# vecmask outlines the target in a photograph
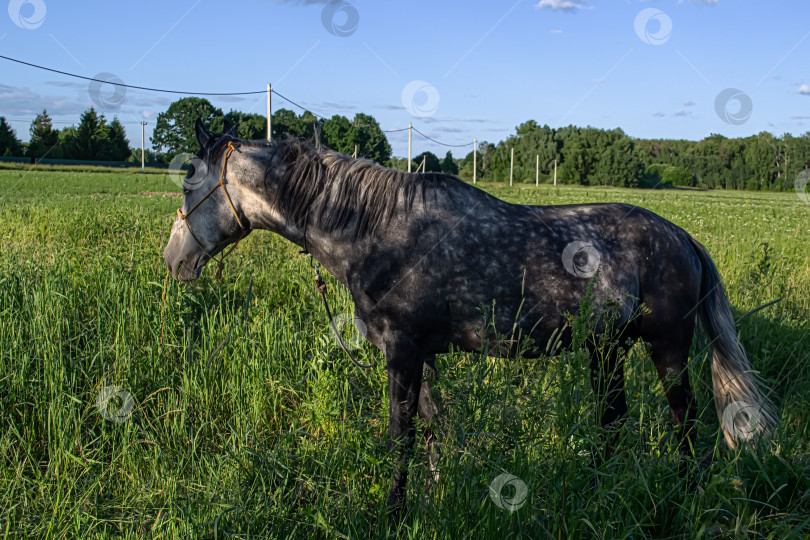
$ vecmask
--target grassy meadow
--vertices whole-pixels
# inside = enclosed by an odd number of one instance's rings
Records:
[[[0,175],[0,538],[641,538],[809,538],[810,529],[810,207],[794,193],[654,191],[570,187],[482,186],[506,201],[533,204],[621,201],[645,206],[686,229],[707,247],[723,275],[746,350],[766,381],[780,410],[780,428],[760,451],[728,451],[719,437],[704,339],[694,339],[690,373],[700,413],[697,460],[678,456],[661,385],[643,347],[629,348],[627,372],[629,416],[619,434],[618,453],[593,472],[590,455],[598,437],[586,360],[576,349],[539,360],[502,360],[456,352],[439,357],[438,397],[445,414],[437,427],[441,474],[438,484],[423,498],[429,475],[423,441],[417,442],[409,483],[410,510],[399,525],[388,521],[385,505],[392,470],[386,443],[388,402],[385,364],[379,351],[366,342],[356,351],[359,362],[378,361],[376,369],[355,369],[331,337],[319,298],[298,276],[311,277],[308,262],[293,245],[270,233],[254,233],[229,257],[221,284],[210,267],[192,284],[167,281],[162,251],[180,199],[178,187],[159,171],[34,170],[6,167]],[[328,278],[333,312],[352,313],[349,294]],[[489,485],[503,473],[518,477],[501,494],[515,505],[496,504]],[[782,301],[749,315],[750,311],[780,297]]]

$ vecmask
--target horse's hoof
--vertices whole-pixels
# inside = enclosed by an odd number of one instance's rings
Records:
[[[389,516],[392,520],[400,520],[403,516],[406,510],[405,486],[395,483],[390,490],[388,498],[387,509]]]
[[[387,513],[390,521],[395,522],[401,521],[405,514],[407,509],[406,505],[404,501],[393,501],[389,499],[387,509]]]

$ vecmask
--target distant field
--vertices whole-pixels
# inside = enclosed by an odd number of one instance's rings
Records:
[[[253,233],[230,257],[220,285],[208,267],[194,284],[168,283],[161,253],[180,198],[177,187],[165,173],[132,171],[31,171],[4,168],[0,172],[0,428],[0,537],[248,537],[383,538],[389,535],[385,504],[391,471],[385,437],[388,410],[384,362],[368,372],[353,368],[330,336],[319,298],[297,277],[311,272],[295,246],[269,233]],[[621,201],[646,207],[686,229],[707,247],[717,264],[738,317],[776,298],[783,300],[740,321],[741,339],[780,407],[781,428],[765,453],[733,453],[720,444],[703,339],[693,345],[691,375],[701,416],[698,454],[710,458],[694,467],[699,487],[692,491],[681,477],[661,385],[641,347],[630,350],[628,373],[629,418],[621,434],[620,453],[599,470],[600,481],[593,486],[589,453],[594,441],[593,400],[586,371],[576,355],[537,360],[504,361],[455,352],[439,358],[441,401],[446,412],[441,431],[441,478],[427,506],[419,504],[428,474],[423,444],[417,444],[408,495],[413,507],[398,531],[402,538],[605,537],[721,537],[806,538],[810,531],[810,208],[793,193],[654,191],[567,187],[483,187],[509,202],[540,204]],[[525,505],[513,512],[498,508],[489,496],[489,483],[501,473],[514,474],[528,486]],[[352,311],[346,290],[330,287],[333,311]],[[382,356],[367,342],[357,353],[362,363]],[[98,407],[98,399],[119,391],[110,408]]]

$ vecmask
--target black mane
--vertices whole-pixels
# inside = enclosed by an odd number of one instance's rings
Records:
[[[453,184],[467,185],[449,174],[435,173],[418,174],[403,172],[388,168],[366,159],[356,159],[323,147],[319,149],[307,142],[289,137],[271,145],[273,153],[278,155],[282,164],[277,171],[268,167],[266,182],[275,186],[270,192],[272,201],[296,227],[306,227],[306,221],[316,219],[323,230],[330,232],[352,226],[355,239],[371,234],[388,223],[398,208],[410,213],[417,197],[425,204],[427,193],[439,189],[448,194],[453,190],[446,189]],[[261,147],[268,147],[267,143],[257,141],[246,144]],[[271,173],[281,175],[270,179]]]

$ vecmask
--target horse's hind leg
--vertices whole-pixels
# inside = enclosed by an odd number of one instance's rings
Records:
[[[597,421],[600,427],[613,432],[612,434],[607,433],[603,434],[604,454],[607,458],[612,452],[622,419],[627,411],[627,407],[624,386],[624,360],[619,357],[615,347],[603,354],[599,352],[598,348],[594,347],[591,358],[591,383],[597,398]],[[601,460],[597,459],[594,465],[598,466]]]
[[[682,453],[690,456],[694,451],[694,445],[696,433],[695,426],[696,409],[692,396],[687,367],[688,355],[694,328],[694,319],[690,322],[684,321],[680,328],[671,329],[669,333],[660,335],[648,341],[651,347],[651,356],[665,391],[673,424],[679,427],[679,447]]]
[[[432,393],[432,383],[434,383],[437,377],[437,371],[435,365],[435,354],[424,359],[422,380],[418,404],[418,413],[420,417],[426,424],[424,432],[424,437],[426,446],[426,450],[431,476],[427,483],[425,498],[427,503],[427,493],[431,488],[439,480],[438,460],[439,456],[438,451],[435,446],[434,424],[433,419],[441,413],[433,398]]]
[[[405,500],[408,466],[415,440],[415,430],[414,417],[417,413],[421,385],[422,367],[422,355],[409,337],[401,333],[392,333],[390,340],[384,346],[387,364],[389,393],[389,448],[397,451],[392,486],[389,492],[389,507],[392,512],[392,517],[401,517],[405,507]]]

